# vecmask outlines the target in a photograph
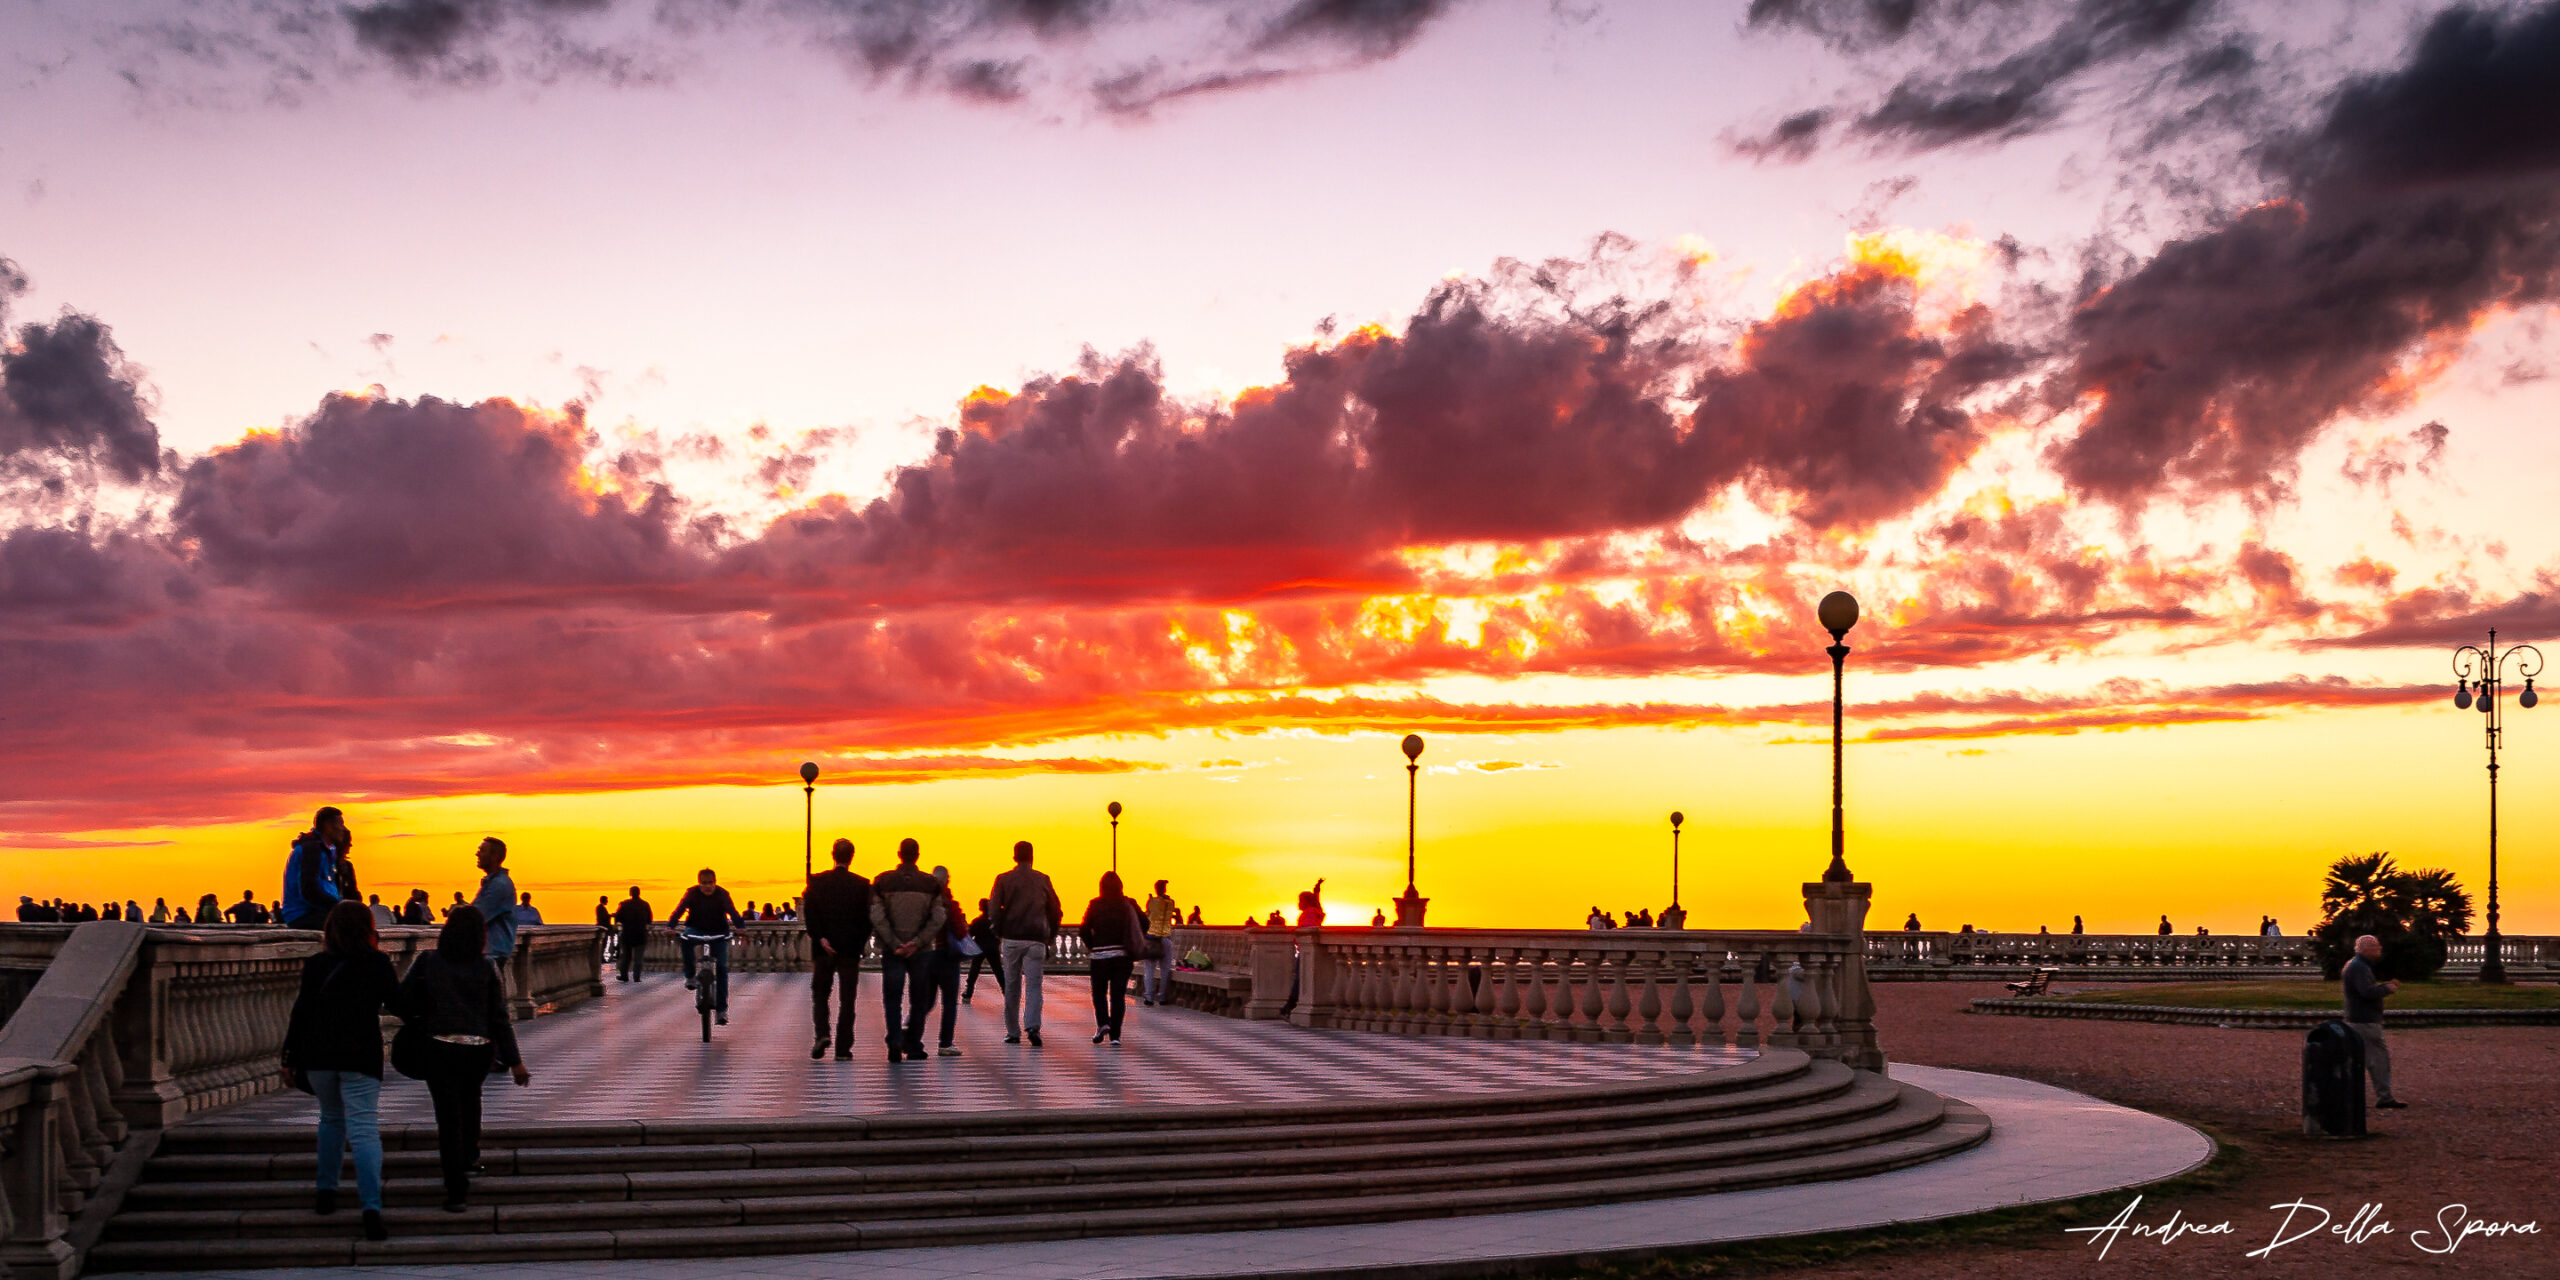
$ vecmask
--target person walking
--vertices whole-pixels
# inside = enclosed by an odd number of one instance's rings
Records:
[[[1099,881],[1099,893],[1085,910],[1082,926],[1090,967],[1091,991],[1097,1025],[1092,1044],[1121,1044],[1128,985],[1136,952],[1146,935],[1146,920],[1133,900],[1126,896],[1117,872],[1105,872]]]
[[[945,888],[917,867],[921,846],[912,838],[902,839],[897,852],[899,865],[873,882],[870,909],[874,933],[880,942],[883,1010],[889,1061],[924,1060],[923,1034],[934,996],[934,955],[943,941],[947,920]],[[902,1000],[907,1013],[901,1021]]]
[[[950,874],[947,867],[937,865],[930,874],[943,887],[945,915],[944,937],[934,949],[933,983],[940,1010],[937,1056],[960,1057],[963,1053],[954,1043],[959,1003],[962,961],[974,944],[967,926],[967,917],[949,889]]]
[[[478,1162],[483,1084],[495,1067],[506,1067],[519,1088],[531,1082],[513,1033],[498,972],[488,959],[487,925],[478,907],[467,904],[452,911],[433,949],[417,958],[399,988],[394,1009],[422,1040],[414,1075],[427,1083],[436,1119],[445,1211],[458,1214],[467,1210],[470,1172]]]
[[[715,870],[705,867],[698,874],[697,884],[686,891],[671,916],[671,922],[689,933],[719,939],[708,944],[710,971],[708,975],[698,974],[698,962],[705,958],[697,954],[694,944],[679,942],[687,990],[695,990],[699,981],[715,981],[714,1004],[718,1024],[726,1025],[729,936],[744,918],[727,889],[718,884]]]
[[[2341,971],[2345,1022],[2363,1042],[2366,1070],[2372,1081],[2377,1109],[2402,1109],[2408,1105],[2397,1099],[2392,1087],[2390,1051],[2383,1030],[2384,1001],[2401,987],[2399,980],[2377,980],[2372,964],[2383,954],[2381,945],[2376,935],[2360,935],[2353,944],[2354,954]]]
[[[811,876],[804,891],[803,927],[809,937],[812,966],[812,1009],[815,1037],[810,1056],[814,1060],[823,1057],[832,1045],[837,1061],[851,1060],[861,959],[872,933],[870,881],[849,869],[856,850],[851,840],[838,837],[831,846],[832,869]],[[841,999],[831,1027],[829,1007],[831,988],[841,982]]]
[[[1165,1003],[1173,959],[1172,931],[1182,922],[1180,910],[1168,892],[1169,881],[1160,879],[1154,883],[1154,891],[1145,904],[1146,936],[1140,956],[1144,977],[1141,988],[1142,1004],[1150,1007]]]
[[[998,876],[988,899],[999,944],[1000,977],[1004,988],[1006,1044],[1017,1044],[1027,1037],[1033,1048],[1041,1047],[1042,981],[1048,946],[1063,923],[1063,907],[1048,876],[1033,868],[1034,850],[1031,841],[1017,841],[1013,851],[1016,867]]]
[[[963,1005],[970,1002],[980,975],[991,963],[997,967],[999,984],[1002,984],[1000,941],[996,936],[987,898],[980,898],[978,912],[967,929],[973,947],[968,957],[966,985],[962,989],[960,998]]]
[[[645,955],[650,927],[654,921],[654,910],[641,895],[639,886],[631,885],[627,898],[615,908],[610,920],[619,933],[616,941],[618,981],[636,981],[645,972]]]
[[[285,1071],[305,1082],[319,1105],[315,1214],[336,1213],[341,1161],[352,1151],[365,1239],[378,1242],[389,1238],[382,1217],[383,1149],[377,1120],[383,1068],[380,1013],[398,997],[399,979],[389,959],[380,951],[375,917],[365,903],[337,903],[323,924],[323,948],[304,962],[299,992],[290,1012],[282,1054]]]
[[[290,929],[319,931],[336,903],[349,897],[341,889],[337,862],[352,839],[339,808],[326,805],[316,811],[311,828],[292,840],[283,879],[282,923]]]

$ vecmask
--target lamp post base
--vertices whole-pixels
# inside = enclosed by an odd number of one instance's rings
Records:
[[[2491,932],[2484,937],[2485,950],[2477,981],[2489,985],[2507,985],[2509,981],[2503,964],[2501,940],[2499,933]]]
[[[1417,891],[1410,883],[1403,895],[1393,900],[1395,911],[1394,928],[1424,928],[1426,910],[1430,900],[1419,895]]]

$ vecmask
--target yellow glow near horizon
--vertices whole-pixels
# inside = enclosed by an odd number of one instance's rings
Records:
[[[2486,795],[2475,720],[2419,707],[2303,713],[2275,720],[2039,737],[1851,744],[1847,765],[1849,862],[1877,891],[1872,926],[1894,927],[1915,910],[1929,927],[2064,931],[2076,913],[2096,932],[2148,932],[2165,912],[2179,931],[2247,932],[2266,913],[2297,933],[2315,920],[2320,875],[2337,855],[2383,849],[2410,866],[2448,866],[2486,906]],[[1791,927],[1801,920],[1798,885],[1819,875],[1827,854],[1827,754],[1813,737],[1766,731],[1621,728],[1538,734],[1432,734],[1420,780],[1419,880],[1437,924],[1573,928],[1590,907],[1660,909],[1668,899],[1670,810],[1684,809],[1682,896],[1694,922],[1724,927]],[[1405,787],[1394,733],[1194,733],[1057,745],[1166,764],[1161,772],[819,787],[815,855],[839,834],[857,841],[857,871],[882,872],[899,837],[915,836],[971,906],[1026,837],[1075,915],[1108,865],[1107,801],[1124,801],[1121,872],[1134,889],[1161,877],[1214,924],[1294,909],[1295,894],[1322,876],[1331,920],[1361,922],[1403,888]],[[795,779],[764,788],[713,787],[569,796],[465,797],[372,804],[346,799],[364,885],[391,901],[422,885],[441,903],[476,882],[470,852],[483,833],[508,839],[513,875],[553,920],[576,920],[635,881],[662,908],[705,865],[746,900],[787,898],[800,879],[802,797]],[[115,849],[12,849],[7,855],[17,891],[90,900],[278,892],[284,844],[308,819],[300,814],[268,823],[85,834],[84,839],[170,842]],[[2507,933],[2560,932],[2560,872],[2551,865],[2560,789],[2518,786],[2557,758],[2519,736],[2505,756],[2500,882]]]

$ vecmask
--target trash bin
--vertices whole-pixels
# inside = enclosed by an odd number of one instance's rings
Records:
[[[2358,1137],[2366,1136],[2363,1041],[2342,1021],[2330,1020],[2310,1031],[2302,1055],[2304,1132],[2309,1136]]]

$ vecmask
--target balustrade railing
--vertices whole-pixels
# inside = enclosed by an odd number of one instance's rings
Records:
[[[1881,1065],[1856,942],[1845,935],[1779,931],[1521,931],[1454,929],[1216,927],[1179,930],[1175,944],[1209,952],[1219,969],[1250,973],[1254,987],[1244,1017],[1286,1017],[1296,1025],[1387,1033],[1609,1043],[1790,1047],[1872,1068]]]
[[[167,1126],[190,1114],[282,1087],[278,1057],[304,960],[320,945],[315,933],[267,928],[164,926],[102,921],[73,926],[0,926],[0,965],[23,964],[41,950],[44,966],[0,1027],[0,1253],[9,1275],[68,1277]],[[594,926],[542,926],[522,930],[505,978],[516,1017],[570,1005],[600,994],[601,941]],[[400,970],[435,941],[433,928],[385,929],[381,944]]]
[[[1866,934],[1865,961],[1872,976],[1881,980],[1962,976],[2005,977],[2036,968],[2052,968],[2077,976],[2138,978],[2317,977],[2322,969],[2311,939],[2304,935],[2081,934],[1909,931],[1871,931]],[[2502,938],[2502,954],[2511,972],[2534,976],[2560,975],[2560,937],[2509,936]],[[2476,974],[2486,947],[2481,938],[2466,935],[2450,942],[2444,976]]]

